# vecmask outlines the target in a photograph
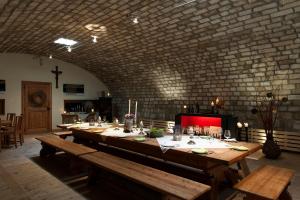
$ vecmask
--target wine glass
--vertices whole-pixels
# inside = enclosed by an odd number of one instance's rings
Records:
[[[114,121],[115,129],[115,130],[119,130],[119,121],[116,117]]]
[[[105,124],[106,120],[106,116],[103,116],[103,121]]]
[[[144,135],[143,130],[143,125],[144,127],[143,122],[144,121],[140,121],[139,126],[140,130],[139,135]]]
[[[187,133],[190,137],[189,136],[190,140],[189,142],[188,140],[188,144],[192,145],[196,143],[192,140],[193,138],[194,130],[192,126],[189,126],[187,129]]]
[[[99,116],[97,122],[98,120],[98,127],[99,127],[103,126],[101,124],[102,120],[101,122],[101,116]]]
[[[196,135],[199,135],[200,133],[200,129],[199,125],[197,125],[194,127],[194,131]]]
[[[224,132],[224,136],[226,139],[230,139],[231,135],[230,130],[225,130]]]

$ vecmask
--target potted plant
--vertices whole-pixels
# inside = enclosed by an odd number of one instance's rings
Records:
[[[265,97],[257,98],[256,101],[256,106],[251,110],[253,114],[256,114],[258,119],[259,119],[262,124],[265,131],[266,136],[266,140],[262,147],[263,152],[267,158],[274,159],[278,158],[280,156],[281,152],[280,148],[276,141],[274,141],[273,131],[276,124],[277,119],[279,111],[279,108],[283,103],[288,101],[287,97],[280,98],[279,95],[276,95],[271,92],[268,92]]]

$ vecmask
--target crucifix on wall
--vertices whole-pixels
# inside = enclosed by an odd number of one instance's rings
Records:
[[[54,75],[55,73],[56,87],[57,89],[58,87],[58,79],[59,75],[63,74],[61,73],[63,72],[58,70],[58,66],[56,66],[56,69],[51,71]]]

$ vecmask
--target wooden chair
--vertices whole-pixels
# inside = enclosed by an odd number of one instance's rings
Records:
[[[10,144],[11,138],[13,142],[13,143],[17,149],[17,142],[19,141],[21,146],[24,142],[23,131],[23,116],[21,115],[22,116],[18,116],[15,118],[13,126],[4,128],[2,134],[3,136],[8,138],[8,145]],[[19,138],[19,140],[16,139]],[[12,138],[11,137],[12,135]]]
[[[14,113],[7,113],[7,118],[6,119],[10,121],[11,121],[11,125],[10,125],[11,127],[14,123],[16,116],[16,114]]]

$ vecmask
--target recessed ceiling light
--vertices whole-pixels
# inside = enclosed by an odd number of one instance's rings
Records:
[[[85,28],[91,31],[100,32],[105,32],[107,30],[105,26],[102,26],[98,24],[89,24],[85,25]]]
[[[138,24],[139,22],[138,17],[134,17],[132,21],[133,21],[134,24]]]
[[[55,39],[54,43],[60,44],[68,46],[71,46],[76,44],[79,42],[76,41],[64,38],[60,38],[56,40]]]
[[[97,43],[97,40],[98,36],[93,35],[90,37],[94,38],[92,39],[93,43]]]
[[[52,59],[53,58],[51,54],[49,55],[49,59]]]

